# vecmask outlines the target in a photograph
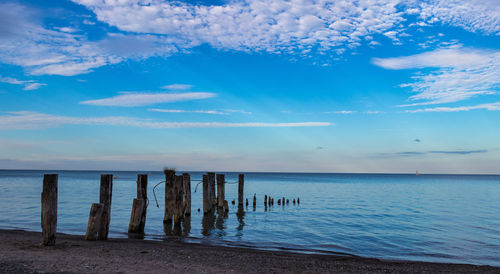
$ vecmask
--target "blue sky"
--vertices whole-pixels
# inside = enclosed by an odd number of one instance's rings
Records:
[[[498,174],[500,165],[500,84],[500,7],[496,1],[400,1],[394,0],[344,1],[246,0],[242,1],[88,0],[60,1],[2,1],[0,6],[0,168],[33,169],[67,169],[158,170],[167,165],[182,170],[325,172],[472,173]]]

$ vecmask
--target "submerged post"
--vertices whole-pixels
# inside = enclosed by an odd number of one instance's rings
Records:
[[[264,197],[264,204],[266,208],[268,204],[267,203],[268,198],[266,194]]]
[[[137,198],[133,200],[132,210],[129,225],[128,232],[131,233],[144,234],[144,229],[146,220],[147,204],[147,174],[139,174],[137,178]]]
[[[217,183],[217,202],[218,208],[223,208],[224,204],[225,196],[225,175],[223,174],[218,174],[216,175]]]
[[[186,217],[191,215],[191,186],[190,175],[187,173],[183,173],[183,177],[184,197],[184,214]]]
[[[174,192],[174,223],[175,227],[180,225],[184,215],[183,198],[184,198],[183,187],[183,176],[175,176],[174,183],[173,194]]]
[[[97,203],[93,203],[91,207],[89,217],[88,224],[85,236],[85,240],[89,241],[93,241],[97,240],[98,236],[98,230],[100,226],[100,222],[102,217],[103,204]]]
[[[98,240],[107,240],[109,231],[110,219],[111,210],[112,192],[112,188],[113,174],[101,174],[100,191],[100,202],[103,206],[100,223],[100,227],[98,231]]]
[[[256,205],[256,195],[254,192],[253,202],[253,206],[255,209]]]
[[[244,174],[239,174],[238,179],[238,204],[239,206],[243,206],[244,192]]]
[[[172,222],[173,214],[173,203],[174,205],[173,196],[173,183],[175,175],[175,170],[173,169],[164,169],[165,179],[165,212],[163,222],[166,223],[170,223]]]
[[[42,241],[44,245],[49,246],[55,245],[56,238],[57,222],[57,212],[58,190],[58,174],[45,174],[43,181],[43,190],[41,194],[41,217],[42,237]]]

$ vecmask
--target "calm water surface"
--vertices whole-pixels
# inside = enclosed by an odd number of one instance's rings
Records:
[[[250,202],[250,206],[238,214],[236,206],[229,204],[230,210],[227,216],[221,215],[205,218],[196,210],[202,207],[202,184],[195,190],[202,173],[192,172],[192,217],[184,225],[185,240],[213,244],[246,246],[268,249],[289,249],[310,252],[336,252],[376,258],[483,264],[500,266],[500,176],[446,175],[321,174],[255,173],[245,173],[245,196]],[[40,197],[43,173],[59,173],[58,232],[84,235],[91,203],[98,202],[100,174],[109,172],[83,171],[22,171],[0,170],[0,228],[40,231]],[[136,177],[139,172],[111,172],[118,178],[114,180],[110,232],[110,237],[127,237],[127,231],[133,199],[136,194]],[[163,224],[164,185],[158,185],[156,192],[160,208],[156,207],[152,189],[155,184],[163,180],[162,172],[152,172],[149,177],[148,194],[150,201],[147,214],[146,239],[161,239],[167,238]],[[263,203],[264,194],[277,198],[285,196],[290,199],[290,205],[266,208]],[[226,200],[237,199],[237,184],[226,184]],[[228,183],[237,181],[237,173],[225,173]],[[257,208],[253,209],[251,201],[254,193],[257,193]],[[294,197],[301,197],[300,206],[293,206],[291,202]],[[167,234],[173,233],[167,228]]]

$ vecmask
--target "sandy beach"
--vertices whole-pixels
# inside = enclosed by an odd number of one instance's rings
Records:
[[[0,230],[0,273],[7,273],[149,273],[218,273],[222,272],[247,273],[281,273],[286,272],[305,273],[422,273],[500,273],[500,268],[462,264],[449,264],[399,261],[386,261],[367,258],[324,255],[299,254],[281,251],[266,251],[244,248],[212,246],[182,242],[174,239],[160,242],[135,239],[113,239],[93,242],[85,241],[82,236],[58,234],[56,245],[49,247],[41,245],[41,233],[15,230]]]

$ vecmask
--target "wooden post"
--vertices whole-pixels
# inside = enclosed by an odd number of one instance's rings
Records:
[[[98,234],[98,230],[100,226],[100,222],[102,217],[103,204],[97,203],[93,203],[91,207],[89,217],[88,224],[85,236],[85,240],[92,241],[93,241],[97,240]]]
[[[239,205],[243,206],[244,192],[244,174],[239,174],[238,179],[238,205],[241,206]]]
[[[146,220],[147,204],[147,174],[139,174],[137,180],[137,198],[133,202],[132,210],[129,225],[128,233],[144,234],[144,229]]]
[[[298,197],[297,199],[297,203],[299,206],[300,202],[300,197]]]
[[[296,203],[295,197],[293,200],[293,205],[297,204]]]
[[[256,195],[254,192],[253,203],[253,207],[256,207]]]
[[[285,204],[285,197],[282,197],[282,206],[286,205]]]
[[[246,206],[248,206],[249,205],[248,198],[246,198]]]
[[[264,198],[264,204],[266,208],[267,206],[267,195],[265,195]]]
[[[213,172],[208,172],[208,177],[209,185],[210,189],[209,190],[211,203],[213,207],[217,205],[216,195],[215,178],[215,173]]]
[[[210,193],[209,192],[210,190],[208,178],[208,175],[203,175],[203,213],[206,214],[210,213],[212,208],[211,203]]]
[[[49,246],[55,245],[56,238],[57,222],[57,213],[58,191],[58,174],[45,174],[43,181],[43,190],[41,194],[41,218],[42,236],[42,240],[44,245]]]
[[[281,205],[281,199],[278,199],[277,204],[277,205]]]
[[[98,240],[107,240],[108,238],[109,229],[111,212],[112,192],[112,188],[113,174],[101,174],[100,191],[100,202],[103,206],[100,223],[100,227],[98,231]]]
[[[223,174],[218,174],[216,175],[217,183],[217,197],[218,207],[223,209],[225,197],[225,175]]]
[[[184,214],[186,217],[191,215],[191,186],[190,175],[187,173],[183,173],[184,201]]]
[[[144,234],[144,224],[143,219],[146,216],[142,214],[146,211],[146,200],[134,198],[133,203],[132,209],[128,230],[129,233]]]
[[[183,176],[175,176],[173,192],[174,194],[174,226],[180,226],[182,220],[184,215],[183,199],[184,197],[183,188]]]
[[[226,200],[224,200],[223,204],[224,212],[226,212],[226,214],[229,210],[228,201]]]
[[[164,170],[165,178],[165,212],[163,222],[166,223],[171,223],[173,218],[173,206],[174,202],[173,197],[173,187],[175,174],[175,170],[171,169],[166,169]]]
[[[289,199],[286,199],[286,203],[288,206],[289,202]]]

